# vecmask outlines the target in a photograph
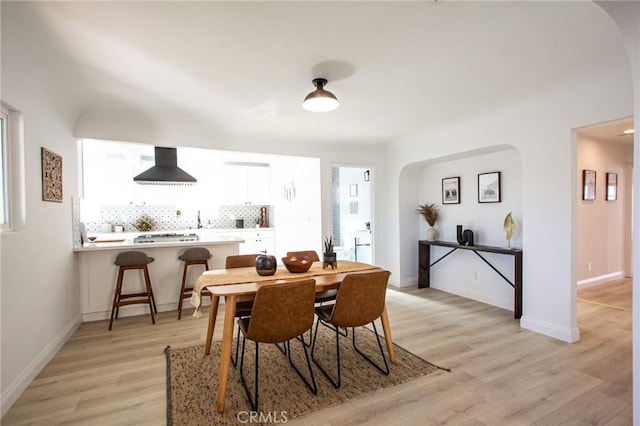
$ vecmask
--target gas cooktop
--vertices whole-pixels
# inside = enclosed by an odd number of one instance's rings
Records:
[[[134,238],[134,243],[146,243],[169,242],[179,242],[198,241],[199,237],[197,234],[193,233],[188,234],[184,233],[158,233],[156,234],[142,234]]]

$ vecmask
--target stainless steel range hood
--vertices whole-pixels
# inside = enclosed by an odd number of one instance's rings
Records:
[[[177,166],[177,148],[171,148],[155,147],[155,166],[138,175],[133,178],[134,182],[141,184],[170,185],[192,185],[198,181],[196,179]]]

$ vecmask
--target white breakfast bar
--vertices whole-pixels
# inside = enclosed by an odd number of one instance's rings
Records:
[[[231,235],[204,235],[197,241],[180,241],[137,244],[133,242],[134,237],[141,234],[111,233],[111,237],[122,241],[87,243],[73,249],[79,256],[79,271],[81,295],[81,314],[84,322],[108,319],[110,315],[118,269],[114,264],[115,257],[123,251],[136,250],[142,251],[156,260],[148,266],[158,311],[177,310],[184,263],[177,258],[186,248],[198,246],[205,247],[213,254],[208,264],[210,269],[224,269],[226,256],[239,254],[239,246],[244,240]],[[144,285],[142,274],[138,271],[129,271],[125,273],[123,291],[129,293],[143,291]],[[147,314],[148,308],[139,304],[120,308],[120,317]],[[190,267],[188,273],[188,281],[191,285],[202,272],[202,268]]]

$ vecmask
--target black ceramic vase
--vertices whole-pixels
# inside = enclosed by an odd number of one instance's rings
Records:
[[[323,253],[323,261],[326,263],[332,263],[336,262],[337,258],[337,256],[335,252],[330,252],[332,253]]]
[[[258,274],[262,276],[267,276],[272,275],[276,272],[277,266],[277,261],[275,256],[269,255],[261,255],[256,257],[255,267]]]

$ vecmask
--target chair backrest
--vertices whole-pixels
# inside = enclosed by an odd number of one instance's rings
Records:
[[[254,301],[246,337],[255,341],[267,343],[279,343],[287,341],[306,332],[313,325],[314,317],[315,291],[315,279],[307,279],[298,281],[280,284],[263,285],[258,289]]]
[[[287,252],[287,257],[296,256],[308,256],[311,260],[315,262],[320,260],[316,251],[312,250],[308,250],[310,251],[293,251]]]
[[[385,270],[369,272],[348,274],[341,283],[337,293],[335,303],[330,322],[336,326],[345,327],[356,327],[365,325],[380,317],[385,305],[386,290],[390,272]]]
[[[256,257],[261,255],[259,254],[246,254],[244,255],[232,255],[226,257],[225,268],[230,269],[244,267],[250,267],[255,266]]]

